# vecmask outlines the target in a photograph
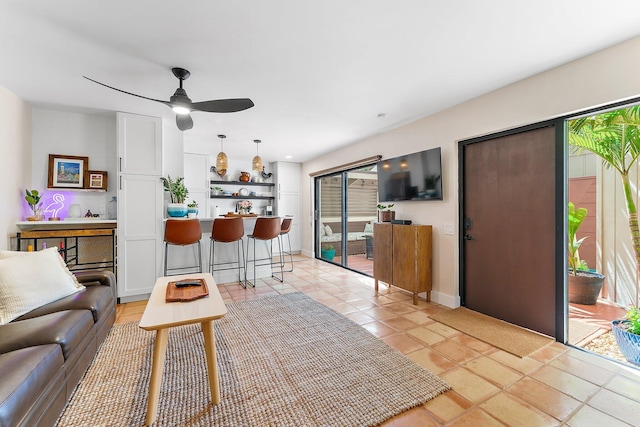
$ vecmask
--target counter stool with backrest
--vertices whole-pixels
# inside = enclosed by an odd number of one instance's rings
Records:
[[[256,272],[257,265],[269,265],[271,270],[271,277],[283,283],[283,268],[282,263],[276,263],[280,268],[280,277],[273,275],[273,266],[274,264],[272,260],[273,254],[272,242],[275,238],[278,242],[280,253],[282,253],[279,236],[281,230],[280,217],[257,217],[255,225],[252,234],[248,235],[247,254],[245,268],[245,281],[255,288]],[[266,248],[269,256],[265,258],[256,259],[256,240],[265,241],[270,241]],[[252,261],[253,263],[253,274],[254,284],[247,279],[247,265]],[[253,242],[253,259],[249,258],[251,242]],[[264,263],[259,264],[258,261],[265,261]]]
[[[291,268],[283,271],[289,272],[293,272],[293,259],[292,254],[290,237],[289,233],[291,229],[292,219],[293,221],[293,216],[286,216],[283,220],[281,224],[281,228],[279,236],[280,242],[281,253],[280,254],[280,262],[284,269],[285,261],[284,255],[288,255],[291,266]],[[284,251],[284,236],[286,236],[288,241],[288,251]]]
[[[200,221],[196,218],[192,219],[167,219],[165,224],[164,243],[165,241],[164,254],[164,276],[167,276],[167,272],[171,270],[182,270],[198,268],[198,272],[202,273],[202,267],[201,246],[200,242],[202,235]],[[182,267],[168,268],[167,265],[169,245],[183,246],[187,246],[197,244],[198,254],[197,265]]]
[[[245,268],[245,264],[244,243],[243,239],[244,233],[244,222],[242,217],[232,217],[230,218],[216,218],[213,223],[212,231],[210,239],[210,254],[209,267],[211,274],[215,271],[235,269],[237,268],[238,272],[238,280],[246,289],[246,284],[242,279],[240,270]],[[215,262],[215,243],[232,243],[236,242],[237,251],[237,257],[235,261],[229,261]],[[232,265],[237,263],[237,267]],[[242,250],[239,249],[242,245]]]

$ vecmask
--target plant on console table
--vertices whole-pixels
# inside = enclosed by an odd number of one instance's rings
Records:
[[[32,221],[40,221],[44,219],[42,212],[41,195],[37,190],[28,190],[27,188],[26,192],[25,199],[29,205],[32,211],[32,216],[27,217],[27,220]]]
[[[391,209],[394,205],[394,204],[385,205],[381,204],[378,204],[377,207],[379,210],[379,221],[382,222],[389,222],[395,219],[395,213],[396,212]]]
[[[624,320],[616,320],[612,321],[612,328],[616,341],[621,352],[626,359],[633,364],[640,365],[640,310],[636,306],[631,306],[627,312]]]
[[[569,302],[578,304],[595,305],[603,285],[605,276],[590,270],[585,261],[579,258],[579,249],[586,236],[578,240],[576,236],[579,228],[583,222],[588,212],[586,208],[576,208],[572,202],[568,202],[568,255],[569,277],[568,281],[569,293]]]
[[[184,177],[180,177],[173,179],[169,174],[166,178],[162,177],[160,178],[163,183],[164,191],[169,193],[171,202],[168,204],[167,211],[168,215],[172,217],[183,217],[187,215],[188,211],[187,205],[185,204],[185,200],[188,194],[188,190],[184,184]]]

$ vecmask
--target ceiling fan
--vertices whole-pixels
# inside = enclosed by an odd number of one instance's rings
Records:
[[[250,99],[246,98],[212,100],[199,102],[192,102],[183,88],[183,81],[187,79],[190,75],[189,71],[185,69],[176,67],[172,69],[174,76],[179,79],[179,87],[171,97],[169,101],[160,100],[128,92],[105,84],[84,76],[82,76],[88,80],[114,90],[141,98],[161,103],[171,107],[176,114],[176,120],[177,126],[181,131],[190,130],[193,126],[193,121],[190,115],[191,111],[197,111],[223,113],[238,112],[253,107],[254,103]]]

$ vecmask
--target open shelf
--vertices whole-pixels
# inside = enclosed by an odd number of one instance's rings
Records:
[[[237,185],[258,186],[264,186],[271,187],[275,185],[274,183],[262,183],[254,182],[232,181],[225,181],[211,180],[210,183],[214,185]]]

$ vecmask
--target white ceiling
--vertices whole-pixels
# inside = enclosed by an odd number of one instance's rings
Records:
[[[149,97],[168,100],[179,84],[170,71],[175,65],[192,71],[184,87],[194,102],[212,99],[250,97],[256,105],[247,111],[229,114],[193,113],[194,129],[185,132],[185,145],[216,154],[220,146],[216,134],[226,134],[225,151],[231,156],[252,156],[255,152],[254,139],[261,139],[260,154],[266,162],[286,159],[300,162],[444,109],[487,92],[640,35],[640,2],[633,0],[540,0],[527,2],[508,0],[315,0],[187,0],[177,1],[123,0],[96,1],[80,0],[0,0],[0,84],[32,105],[79,111],[118,111],[161,116],[173,123],[173,112],[164,105],[116,92],[81,78],[85,75],[115,87]]]

